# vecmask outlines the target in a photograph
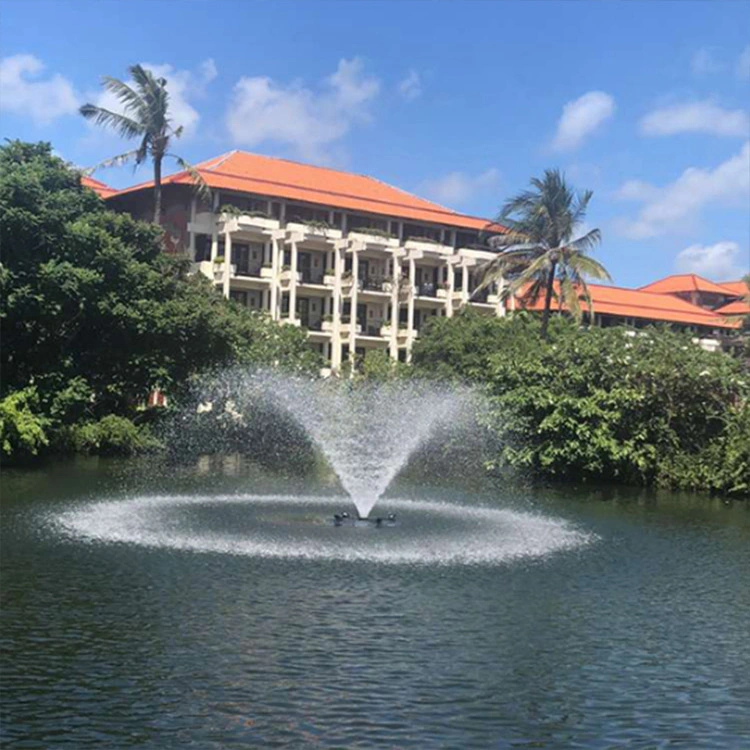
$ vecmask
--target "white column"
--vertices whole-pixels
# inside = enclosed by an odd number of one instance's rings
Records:
[[[271,316],[273,320],[278,320],[278,315],[279,265],[279,248],[280,242],[278,238],[273,238],[271,248],[271,268],[272,272],[270,286],[270,305]]]
[[[355,359],[356,341],[357,304],[358,294],[358,284],[359,276],[358,251],[353,249],[352,252],[352,279],[350,315],[349,355],[350,361],[354,366]],[[352,368],[352,376],[353,374],[353,367]]]
[[[297,276],[298,254],[296,241],[292,241],[291,258],[291,272],[290,291],[289,314],[290,319],[296,319]]]
[[[398,360],[398,334],[399,312],[399,291],[400,269],[400,260],[394,251],[392,257],[392,283],[391,306],[391,327],[390,350],[391,359]]]
[[[497,308],[497,312],[498,316],[502,317],[506,315],[505,303],[503,301],[503,293],[506,287],[506,283],[504,277],[500,277],[497,283],[498,304]]]
[[[409,258],[409,286],[407,336],[407,362],[411,362],[411,354],[414,337],[414,305],[416,274],[416,266],[414,258]]]
[[[189,233],[189,254],[192,261],[195,261],[195,233],[192,229]],[[194,226],[196,214],[196,200],[194,196],[191,201],[190,212],[190,221],[192,226]]]
[[[229,298],[231,268],[232,250],[231,232],[227,231],[225,233],[225,251],[224,262],[223,285],[223,294],[225,298]]]
[[[341,364],[341,317],[342,279],[343,269],[342,254],[343,250],[337,247],[334,251],[334,280],[332,322],[332,340],[331,363],[332,370],[339,371]]]
[[[446,317],[453,317],[453,296],[455,289],[455,269],[453,264],[447,263],[447,279],[448,285],[446,307]]]
[[[462,305],[468,304],[469,296],[469,271],[468,266],[464,263],[462,266]]]

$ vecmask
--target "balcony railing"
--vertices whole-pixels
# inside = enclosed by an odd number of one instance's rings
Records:
[[[324,284],[324,272],[306,269],[301,272],[301,279],[302,283],[313,284]]]
[[[239,276],[243,276],[260,277],[262,265],[259,263],[250,265],[238,264],[236,267],[235,275]]]
[[[384,286],[385,280],[383,277],[375,276],[369,276],[364,278],[359,279],[359,289],[380,292],[384,291]]]
[[[311,318],[304,316],[301,319],[301,325],[309,330],[314,331],[322,331],[323,326],[322,325],[323,322],[321,318]]]

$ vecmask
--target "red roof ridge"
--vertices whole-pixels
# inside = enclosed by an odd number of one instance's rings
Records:
[[[458,212],[410,193],[371,176],[308,164],[302,162],[239,150],[234,150],[194,165],[197,171],[217,177],[225,177],[236,181],[303,190],[314,195],[346,198],[356,200],[363,200],[392,210],[397,214],[399,209],[417,210],[434,215],[434,220],[449,223],[455,219],[467,219],[478,222],[484,222],[488,228],[496,225],[492,220]],[[367,196],[366,198],[355,193],[326,189],[319,187],[295,184],[288,182],[221,170],[235,155],[246,155],[254,158],[297,165],[310,169],[332,172],[350,177],[354,176],[381,185],[402,195],[410,197],[422,205],[417,207],[380,197]],[[162,184],[178,184],[186,180],[191,180],[190,175],[185,169],[163,177]],[[122,195],[151,187],[154,180],[149,180],[117,191],[117,195]]]
[[[650,291],[658,293],[675,294],[675,293],[691,291],[730,294],[732,293],[720,284],[697,274],[693,273],[686,273],[682,274],[672,274],[640,287],[641,291]],[[679,282],[685,279],[685,283],[681,286],[676,286],[673,282]]]
[[[289,183],[257,177],[251,177],[212,170],[211,173],[215,175],[229,177],[233,179],[286,187],[300,187]],[[462,214],[450,209],[446,209],[438,204],[432,204],[435,208],[421,208],[421,210],[440,215],[444,214],[449,217],[458,217],[469,218],[481,221],[486,221],[488,226],[494,223],[491,220],[481,217]],[[323,195],[336,196],[359,199],[360,197],[355,194],[317,188],[304,187],[307,191]],[[407,205],[379,198],[367,197],[367,201],[397,208],[413,208]],[[168,178],[170,182],[175,182],[185,176],[189,176],[188,172],[183,172],[172,175]],[[143,185],[125,189],[130,190],[152,184],[148,182]],[[385,183],[381,183],[389,187],[393,187]],[[407,191],[399,191],[404,193]],[[367,178],[376,181],[372,178]],[[358,175],[364,177],[365,175]]]

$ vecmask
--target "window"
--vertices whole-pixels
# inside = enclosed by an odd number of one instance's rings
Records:
[[[358,214],[349,214],[347,220],[347,226],[349,231],[354,231],[372,228],[382,231],[388,231],[388,222],[387,220],[370,216]]]
[[[245,307],[249,306],[248,305],[248,295],[247,291],[230,290],[230,299],[236,302]]]
[[[456,234],[456,247],[460,248],[465,247],[470,247],[485,244],[480,242],[480,238],[479,234],[475,232],[457,231]]]
[[[230,195],[225,198],[225,205],[231,205],[246,213],[260,213],[267,216],[268,207],[268,203],[266,199],[257,198],[252,196],[234,195]]]
[[[436,242],[440,242],[440,230],[426,225],[416,224],[405,224],[403,226],[403,236],[406,241],[411,238],[416,239],[426,239]]]
[[[322,222],[328,224],[329,220],[329,211],[326,209],[321,209],[300,204],[288,203],[286,211],[286,220],[289,222],[297,222],[301,223],[314,222]]]
[[[211,236],[203,234],[198,234],[195,238],[195,256],[194,258],[195,262],[208,261],[211,259]]]

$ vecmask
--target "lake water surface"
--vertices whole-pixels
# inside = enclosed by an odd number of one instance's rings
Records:
[[[441,748],[750,748],[750,515],[747,504],[695,497],[601,489],[531,490],[506,486],[393,488],[381,509],[398,509],[399,525],[391,529],[333,528],[328,522],[336,489],[265,476],[230,461],[177,472],[148,471],[144,462],[80,460],[30,472],[5,471],[2,482],[0,635],[3,744],[17,748],[352,747]],[[445,520],[432,502],[489,510]],[[319,497],[299,506],[253,499],[267,495]],[[107,515],[93,517],[90,510],[105,499]],[[117,517],[117,535],[105,527]],[[289,546],[310,552],[294,557]]]

